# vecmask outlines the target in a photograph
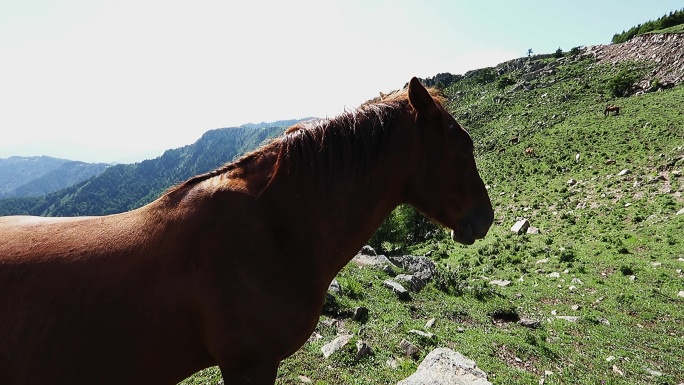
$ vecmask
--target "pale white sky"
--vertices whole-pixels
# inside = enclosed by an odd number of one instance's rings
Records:
[[[529,47],[536,53],[552,53],[559,47],[566,51],[576,46],[609,43],[613,34],[684,7],[680,1],[658,0],[559,1],[539,0],[478,1],[462,0],[249,0],[241,1],[109,0],[0,0],[0,157],[44,155],[93,162],[131,162],[159,156],[165,150],[193,143],[207,130],[246,123],[316,116],[333,116],[379,94],[402,87],[413,76],[430,77],[442,72],[460,74],[526,55]]]

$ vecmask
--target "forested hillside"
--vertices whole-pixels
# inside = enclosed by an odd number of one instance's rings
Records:
[[[123,164],[110,167],[97,177],[60,191],[36,198],[13,198],[0,201],[0,215],[10,215],[25,214],[47,216],[70,216],[103,215],[127,211],[141,206],[152,201],[172,185],[183,181],[194,175],[209,171],[256,147],[266,140],[282,132],[283,127],[241,127],[212,130],[205,133],[196,143],[181,148],[168,150],[160,157],[133,164]]]
[[[627,41],[635,36],[648,33],[659,32],[659,33],[668,32],[681,31],[682,29],[676,27],[682,27],[684,24],[684,9],[671,12],[667,15],[662,16],[656,20],[652,20],[633,27],[626,31],[614,35],[612,39],[612,43],[622,43]]]

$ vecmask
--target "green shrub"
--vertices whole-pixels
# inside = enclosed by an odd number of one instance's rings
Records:
[[[616,76],[609,80],[607,87],[611,95],[615,97],[620,97],[629,96],[634,84],[638,79],[638,75],[634,72],[627,69],[622,69]]]
[[[478,84],[482,85],[487,84],[493,82],[496,78],[496,72],[494,68],[490,67],[472,71],[472,77],[474,81]]]
[[[505,75],[500,77],[496,80],[496,85],[499,90],[503,89],[508,86],[511,85],[515,84],[515,80],[508,76]]]
[[[434,285],[441,291],[448,294],[459,296],[463,295],[466,284],[465,280],[460,277],[457,271],[453,270],[448,266],[437,264],[433,278]]]
[[[444,233],[441,227],[425,217],[410,206],[406,205],[401,205],[395,209],[374,234],[369,243],[371,247],[384,253],[400,253],[406,251],[408,246],[420,243],[430,239],[440,238]]]
[[[555,58],[562,58],[564,56],[563,51],[560,47],[555,51],[555,52],[553,56]]]

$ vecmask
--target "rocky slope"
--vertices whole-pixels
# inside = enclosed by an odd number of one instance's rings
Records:
[[[647,61],[654,64],[654,68],[647,77],[639,82],[638,88],[644,90],[650,89],[653,82],[656,78],[662,88],[671,88],[684,81],[684,33],[669,33],[667,34],[647,34],[637,36],[624,43],[616,44],[587,46],[584,53],[595,56],[598,62],[602,64],[610,63],[615,64],[625,61]]]

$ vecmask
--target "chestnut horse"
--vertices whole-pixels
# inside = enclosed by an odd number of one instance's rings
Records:
[[[604,111],[604,117],[606,117],[611,113],[609,112],[614,112],[614,115],[619,115],[620,109],[620,107],[619,106],[611,105],[609,106],[607,106]]]
[[[274,384],[279,363],[306,343],[317,323],[328,285],[398,204],[407,203],[452,230],[452,239],[465,245],[485,236],[493,220],[493,208],[476,168],[471,137],[444,108],[439,96],[412,79],[406,89],[328,120],[294,126],[270,143],[214,171],[194,177],[173,188],[152,203],[129,212],[101,217],[66,218],[0,217],[0,385],[32,384],[173,384],[208,366],[219,365],[226,384]]]

